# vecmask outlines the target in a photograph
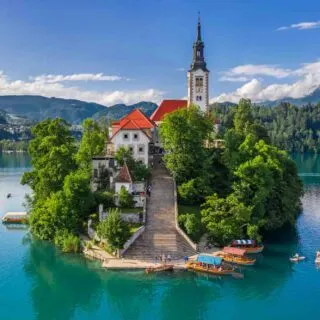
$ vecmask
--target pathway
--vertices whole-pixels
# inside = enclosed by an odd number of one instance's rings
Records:
[[[124,258],[128,259],[147,260],[152,260],[157,256],[166,255],[170,254],[173,259],[180,259],[187,255],[187,257],[196,253],[186,240],[176,231],[175,224],[174,199],[174,186],[172,178],[163,164],[159,164],[157,158],[156,158],[154,167],[152,171],[152,177],[151,181],[152,189],[151,196],[147,201],[147,221],[145,231],[127,251],[124,255]]]

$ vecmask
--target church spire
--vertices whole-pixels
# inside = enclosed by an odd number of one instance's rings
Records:
[[[198,18],[197,33],[197,40],[195,41],[199,42],[203,41],[201,39],[201,27],[200,16],[200,12],[198,12]]]
[[[194,42],[193,47],[193,60],[191,66],[191,71],[198,70],[196,69],[201,69],[204,71],[208,71],[206,67],[206,63],[204,57],[204,42],[202,41],[201,34],[201,30],[200,13],[198,13],[197,33],[196,41]]]

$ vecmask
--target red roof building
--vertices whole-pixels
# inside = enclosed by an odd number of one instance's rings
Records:
[[[163,121],[165,115],[173,112],[179,109],[186,108],[189,101],[185,100],[163,100],[162,102],[154,112],[151,116],[150,119],[155,122],[159,122]]]
[[[119,176],[117,178],[116,182],[125,183],[131,183],[133,182],[132,179],[129,169],[126,163],[120,168]]]
[[[135,109],[130,113],[126,116],[119,120],[112,123],[112,136],[113,136],[118,132],[123,129],[124,130],[138,130],[151,129],[155,127],[155,123],[151,120],[139,109]]]

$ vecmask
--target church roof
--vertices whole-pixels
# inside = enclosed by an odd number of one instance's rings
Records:
[[[165,115],[173,112],[179,109],[187,107],[188,101],[186,100],[163,100],[162,102],[154,112],[151,116],[151,120],[154,121],[162,121]]]
[[[150,120],[140,109],[136,109],[118,121],[116,121],[112,123],[112,127],[113,137],[121,130],[139,130],[150,129],[154,128],[155,124],[152,120]]]
[[[117,176],[116,182],[128,183],[132,183],[132,178],[128,167],[126,163],[124,163],[124,165],[120,168],[120,172],[118,178]]]

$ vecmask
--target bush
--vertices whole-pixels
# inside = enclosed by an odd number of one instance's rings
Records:
[[[195,214],[187,213],[188,214],[183,214],[178,217],[179,224],[192,239],[197,242],[199,241],[203,233],[203,230],[201,222],[200,217]]]
[[[120,207],[127,208],[133,207],[134,203],[133,200],[133,196],[126,190],[124,186],[122,186],[119,193],[119,201]]]
[[[80,241],[79,237],[69,232],[65,229],[57,231],[54,239],[54,243],[64,252],[67,253],[71,253],[71,252],[75,253],[80,251]]]
[[[96,192],[95,195],[96,202],[99,204],[102,204],[104,208],[114,207],[115,206],[114,199],[114,193],[110,191],[107,191],[103,192]]]
[[[208,188],[208,182],[201,178],[195,178],[197,179],[192,179],[182,184],[178,187],[178,193],[180,198],[180,202],[186,204],[193,204],[200,203],[204,201],[205,197],[211,194],[212,190],[209,186]]]
[[[111,209],[106,219],[100,222],[97,228],[97,232],[100,237],[107,240],[109,245],[114,249],[122,249],[124,244],[130,237],[130,233],[129,224],[121,219],[119,209]]]

